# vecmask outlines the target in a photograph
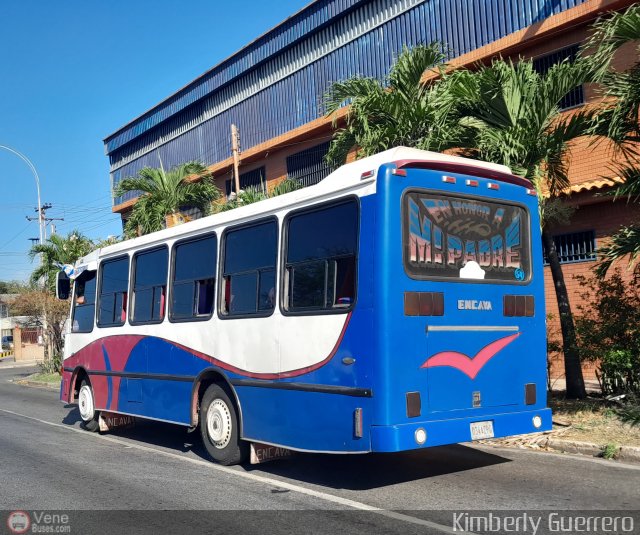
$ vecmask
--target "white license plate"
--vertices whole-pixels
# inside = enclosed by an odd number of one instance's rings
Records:
[[[478,440],[490,438],[494,438],[493,421],[481,421],[479,422],[473,422],[470,424],[471,436],[472,440]]]

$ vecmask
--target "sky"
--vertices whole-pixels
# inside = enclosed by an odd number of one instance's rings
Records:
[[[306,5],[310,0],[240,0],[232,3],[212,0],[1,0],[0,5],[0,144],[21,152],[33,163],[39,176],[42,202],[53,204],[46,217],[65,219],[54,223],[60,235],[77,228],[92,239],[121,234],[120,216],[112,213],[108,159],[104,153],[103,139]],[[30,238],[39,237],[37,221],[29,222],[25,216],[36,217],[37,195],[34,175],[26,163],[6,149],[0,149],[0,280],[27,280],[36,263],[29,260]]]

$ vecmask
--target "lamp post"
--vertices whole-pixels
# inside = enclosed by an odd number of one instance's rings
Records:
[[[41,201],[40,186],[40,180],[36,169],[32,162],[25,155],[13,148],[5,145],[0,144],[0,148],[8,151],[19,157],[24,162],[25,162],[32,172],[36,182],[38,207],[37,205],[39,228],[39,243],[44,244],[45,227],[45,223],[43,215],[43,206]],[[43,332],[45,339],[45,361],[48,357],[47,332],[47,311],[46,302],[43,302]],[[44,260],[41,253],[40,258],[41,265]]]
[[[0,149],[4,149],[16,155],[26,163],[32,172],[36,181],[38,206],[37,206],[39,226],[39,243],[43,245],[44,239],[44,221],[42,211],[42,207],[40,191],[40,183],[38,174],[36,169],[32,162],[23,154],[15,149],[12,148],[5,145],[0,145]]]

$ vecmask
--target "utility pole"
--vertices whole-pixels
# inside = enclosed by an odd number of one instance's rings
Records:
[[[40,241],[41,244],[47,240],[47,233],[46,228],[47,224],[56,221],[64,221],[64,218],[51,218],[46,217],[46,211],[52,208],[52,205],[49,203],[43,203],[40,207],[36,207],[34,211],[38,213],[38,217],[32,217],[26,216],[26,219],[30,221],[38,221],[41,230]],[[52,234],[55,233],[55,227],[52,223],[51,228]]]
[[[237,128],[235,124],[231,124],[232,151],[233,159],[233,163],[234,181],[236,197],[238,195],[240,190],[239,171],[239,151],[240,153],[239,144],[239,133]]]

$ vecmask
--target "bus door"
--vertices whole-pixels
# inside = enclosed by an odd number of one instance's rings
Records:
[[[427,404],[429,412],[505,407],[524,403],[528,368],[544,337],[536,337],[538,327],[534,313],[534,297],[528,285],[531,278],[530,221],[528,209],[521,204],[484,197],[415,189],[407,191],[403,197],[404,266],[406,274],[412,279],[412,287],[420,290],[405,293],[405,315],[424,315],[424,359],[420,366],[421,372],[426,374]]]

